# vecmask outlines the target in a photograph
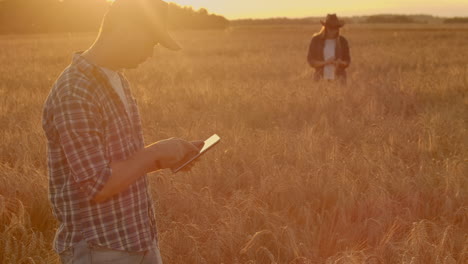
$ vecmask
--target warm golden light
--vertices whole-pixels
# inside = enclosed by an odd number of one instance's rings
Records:
[[[318,16],[328,13],[338,13],[344,15],[363,15],[380,13],[419,14],[427,14],[443,16],[464,16],[468,7],[468,2],[464,0],[448,0],[444,1],[430,0],[392,0],[383,2],[379,1],[365,0],[357,0],[353,1],[341,0],[318,1],[304,0],[287,1],[281,0],[239,0],[235,1],[229,0],[219,0],[215,1],[207,0],[171,0],[181,5],[193,6],[195,8],[206,8],[211,12],[223,15],[230,19],[245,18],[286,17],[295,17]]]
[[[356,0],[169,0],[167,25],[163,11],[149,14],[157,0],[121,0],[131,5],[147,3],[144,10],[117,7],[101,22],[112,0],[0,0],[0,247],[0,263],[69,263],[68,258],[118,256],[119,263],[133,263],[120,258],[145,258],[156,255],[155,245],[145,255],[136,249],[149,247],[150,236],[156,235],[163,261],[145,261],[141,263],[430,263],[467,263],[468,196],[466,119],[468,115],[467,78],[468,0],[388,0],[384,1]],[[191,144],[177,140],[163,140],[174,136],[193,140],[209,138],[213,134],[219,134],[220,142],[190,165],[193,171],[173,173],[162,159],[185,162],[182,153]],[[322,27],[318,19],[256,19],[267,17],[325,17],[327,13],[336,13],[347,22],[337,39],[338,17],[329,16],[327,29],[315,36]],[[174,48],[163,28],[184,48],[179,53],[159,47],[152,49],[156,42]],[[397,14],[424,14],[440,16],[388,16],[350,17],[351,15]],[[88,248],[84,235],[89,235],[101,248]],[[162,149],[142,149],[144,143],[153,145]],[[61,242],[72,245],[60,254]],[[108,190],[91,201],[93,192]],[[110,246],[124,247],[125,251],[111,251]],[[232,22],[225,19],[250,18],[254,19]],[[157,170],[143,179],[142,174],[149,170]],[[135,66],[146,59],[137,69],[116,69]],[[141,189],[140,195],[128,195]]]

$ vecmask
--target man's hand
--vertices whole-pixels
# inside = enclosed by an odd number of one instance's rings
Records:
[[[121,192],[127,188],[144,174],[157,170],[166,168],[170,168],[185,158],[198,153],[205,143],[202,141],[189,142],[181,139],[172,138],[166,140],[160,141],[148,146],[134,154],[126,160],[112,162],[110,165],[112,173],[102,189],[92,200],[97,203],[103,202],[116,194]]]
[[[198,160],[194,160],[189,164],[184,167],[181,171],[186,172],[187,172],[191,171],[192,167],[194,167]],[[191,143],[195,145],[199,150],[199,151],[203,148],[204,144],[204,141],[192,141]]]
[[[203,142],[205,141],[199,140],[195,141],[191,141],[192,144],[195,145],[195,146],[198,150],[199,151],[203,148],[205,143]]]
[[[200,151],[203,146],[204,142],[200,141],[188,142],[188,141],[176,138],[171,138],[154,143],[150,147],[152,153],[154,153],[155,163],[159,164],[159,169],[164,169],[173,167],[182,161],[191,157],[195,155]]]

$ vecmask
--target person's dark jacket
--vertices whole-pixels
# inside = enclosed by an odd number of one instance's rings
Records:
[[[313,67],[312,61],[324,61],[324,54],[325,38],[321,35],[315,35],[312,39],[309,48],[307,59],[310,66]],[[343,36],[339,36],[339,40],[336,45],[335,56],[337,60],[339,59],[348,62],[348,66],[351,61],[348,42]],[[346,70],[347,66],[340,66],[336,68],[335,76],[336,75],[338,79],[346,80]],[[315,80],[319,80],[323,78],[323,74],[324,66],[320,67],[316,67],[314,77]]]

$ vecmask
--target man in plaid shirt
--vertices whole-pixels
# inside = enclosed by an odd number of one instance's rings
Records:
[[[158,44],[173,50],[181,49],[166,31],[167,4],[159,0],[115,0],[103,20],[98,38],[88,50],[74,55],[72,63],[64,71],[54,85],[45,103],[43,113],[43,128],[47,137],[50,199],[53,207],[53,213],[60,223],[54,242],[54,249],[60,256],[62,263],[162,263],[157,243],[157,235],[153,204],[148,184],[147,173],[157,170],[171,167],[187,157],[199,151],[204,142],[190,142],[179,139],[171,139],[160,141],[145,147],[138,110],[127,81],[119,70],[126,68],[134,68],[152,56],[154,46]]]

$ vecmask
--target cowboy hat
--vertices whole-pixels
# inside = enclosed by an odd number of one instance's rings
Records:
[[[121,19],[128,21],[138,22],[142,27],[148,30],[152,34],[159,44],[171,50],[180,50],[181,48],[177,42],[171,37],[167,30],[168,22],[168,5],[166,2],[159,0],[114,0],[110,7],[109,12],[105,15],[114,17],[114,19]]]
[[[320,21],[323,26],[330,28],[340,28],[344,26],[344,22],[338,19],[337,15],[335,14],[328,14],[324,22],[323,20]]]

